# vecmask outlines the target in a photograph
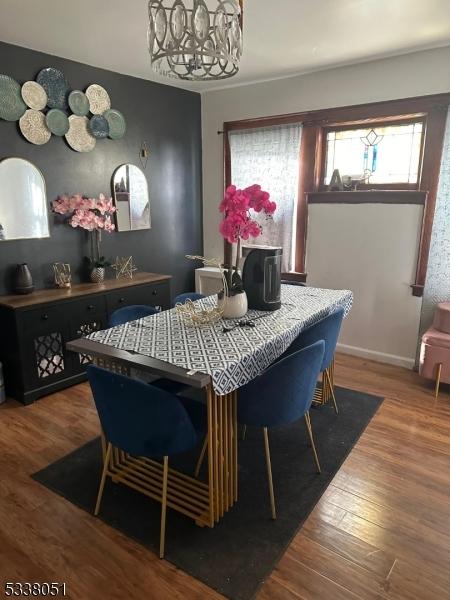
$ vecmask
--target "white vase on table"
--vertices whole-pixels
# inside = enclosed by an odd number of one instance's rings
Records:
[[[219,297],[218,304],[221,309],[223,306],[223,318],[230,319],[235,319],[242,318],[247,313],[248,309],[248,305],[247,296],[245,291],[241,291],[232,295]]]

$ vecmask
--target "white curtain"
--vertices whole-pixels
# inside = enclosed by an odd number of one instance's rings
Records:
[[[275,127],[232,131],[230,135],[231,164],[232,184],[241,189],[254,184],[260,184],[262,189],[270,193],[271,199],[277,203],[277,209],[272,220],[260,215],[255,218],[263,228],[263,234],[254,240],[250,240],[244,244],[259,244],[275,246],[281,246],[283,250],[282,271],[287,272],[293,270],[295,250],[294,235],[295,229],[299,171],[299,158],[302,124],[289,124]]]
[[[433,227],[430,247],[426,280],[423,298],[420,333],[427,329],[432,322],[434,310],[437,303],[450,300],[450,108],[449,110],[447,120],[441,164]]]

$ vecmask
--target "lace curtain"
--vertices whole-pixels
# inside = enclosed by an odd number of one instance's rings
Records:
[[[231,165],[232,183],[241,189],[256,183],[269,193],[278,206],[272,220],[259,215],[257,219],[263,229],[262,235],[254,240],[249,240],[246,244],[281,246],[283,250],[282,271],[287,272],[293,270],[295,249],[294,238],[298,189],[299,165],[299,156],[302,128],[301,124],[291,124],[274,127],[232,131],[230,135]]]
[[[430,248],[428,266],[422,306],[421,323],[421,333],[427,329],[432,322],[435,305],[440,302],[450,300],[450,109],[447,119],[440,173],[434,220]]]

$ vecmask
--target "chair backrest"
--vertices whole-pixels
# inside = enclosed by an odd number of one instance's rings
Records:
[[[261,375],[239,390],[238,395],[238,420],[241,424],[268,427],[290,423],[302,417],[309,409],[311,405],[325,349],[325,343],[321,340],[310,346],[292,354],[273,364]]]
[[[321,372],[328,368],[333,358],[337,343],[344,315],[344,308],[339,308],[328,315],[310,327],[301,332],[288,349],[285,354],[290,354],[312,344],[318,340],[324,340],[325,344],[325,352],[321,368]]]
[[[108,323],[109,327],[117,326],[122,324],[149,316],[158,313],[157,309],[151,306],[143,305],[130,305],[118,309],[112,313],[109,319]]]
[[[197,441],[197,435],[189,415],[177,396],[149,384],[91,365],[87,369],[87,373],[99,417],[106,439],[114,445],[131,454],[138,456],[168,456],[182,452],[193,447]]]
[[[205,295],[195,292],[188,292],[178,295],[174,300],[174,306],[177,304],[185,304],[187,300],[195,301],[200,299],[205,298]]]

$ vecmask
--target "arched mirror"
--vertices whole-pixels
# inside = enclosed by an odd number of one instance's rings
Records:
[[[151,225],[150,204],[147,180],[145,174],[137,166],[130,164],[123,164],[114,172],[112,184],[116,209],[116,223],[118,231],[132,231],[146,229],[150,229]]]
[[[49,237],[49,227],[45,181],[41,172],[29,161],[19,158],[8,158],[0,161],[0,242],[20,239],[43,238]]]

